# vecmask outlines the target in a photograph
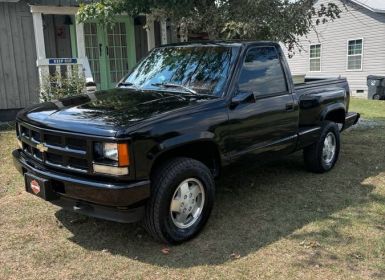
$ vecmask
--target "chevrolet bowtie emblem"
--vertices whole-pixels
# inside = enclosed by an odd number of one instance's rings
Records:
[[[36,147],[41,153],[47,152],[48,151],[48,147],[45,146],[44,143],[39,143],[41,144],[37,144]]]

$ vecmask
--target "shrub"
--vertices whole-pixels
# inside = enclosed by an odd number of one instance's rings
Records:
[[[83,74],[79,74],[78,71],[72,71],[72,75],[65,75],[58,72],[44,76],[40,87],[40,100],[44,102],[58,99],[70,96],[78,95],[85,92],[85,86],[86,82],[85,78]]]

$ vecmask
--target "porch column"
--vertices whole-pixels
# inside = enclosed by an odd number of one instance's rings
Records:
[[[147,36],[148,50],[149,51],[155,48],[155,33],[154,20],[153,16],[149,15],[146,15]]]
[[[183,42],[187,42],[188,40],[188,32],[187,23],[184,22],[180,24],[180,41]]]
[[[46,58],[46,54],[44,38],[43,23],[42,17],[42,13],[38,12],[33,12],[32,14],[34,31],[35,39],[36,50],[37,56],[37,60],[45,59]]]
[[[40,88],[39,92],[43,90],[42,88],[44,84],[45,78],[49,75],[49,71],[48,67],[42,65],[46,59],[46,52],[45,47],[44,34],[42,14],[41,12],[32,12],[33,25],[35,38],[35,43],[37,58],[36,64],[38,68],[39,82]],[[40,96],[39,94],[39,100],[42,101]]]
[[[163,18],[160,23],[161,39],[161,45],[164,45],[168,43],[167,32],[167,20]]]
[[[84,32],[84,24],[78,22],[77,15],[75,15],[75,25],[76,35],[77,51],[77,55],[79,62],[81,62],[83,72],[85,76],[86,82],[94,82],[90,66],[88,59],[86,55],[85,39]]]
[[[84,25],[83,23],[79,23],[77,19],[77,16],[75,16],[75,22],[76,26],[75,27],[76,31],[77,49],[78,58],[85,58],[86,56],[86,52],[84,38]]]

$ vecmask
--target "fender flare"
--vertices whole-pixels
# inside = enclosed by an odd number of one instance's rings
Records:
[[[151,155],[152,153],[151,160],[151,170],[153,167],[155,162],[161,157],[167,153],[171,151],[186,145],[204,143],[208,143],[213,144],[217,149],[218,154],[219,152],[219,157],[221,157],[220,151],[218,145],[214,139],[215,135],[210,132],[196,132],[180,135],[167,139],[159,144],[152,150]]]
[[[320,117],[320,121],[324,121],[329,113],[334,112],[332,111],[342,110],[346,113],[346,108],[344,104],[340,103],[334,103],[336,104],[331,104],[326,107],[321,113]]]

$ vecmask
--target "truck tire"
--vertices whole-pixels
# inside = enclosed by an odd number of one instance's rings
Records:
[[[381,96],[378,94],[374,94],[376,95],[373,95],[372,99],[375,100],[381,100]]]
[[[312,172],[319,173],[324,173],[330,171],[335,165],[337,161],[339,156],[340,146],[340,134],[338,126],[336,123],[327,121],[323,125],[321,135],[318,141],[310,146],[304,149],[304,157],[305,165],[308,170]]]
[[[209,169],[202,163],[196,160],[189,158],[175,158],[166,162],[157,169],[152,179],[152,194],[146,206],[146,211],[144,221],[144,225],[149,234],[157,240],[169,244],[178,244],[188,240],[195,236],[202,230],[210,215],[213,206],[215,193],[215,185],[213,177]]]

